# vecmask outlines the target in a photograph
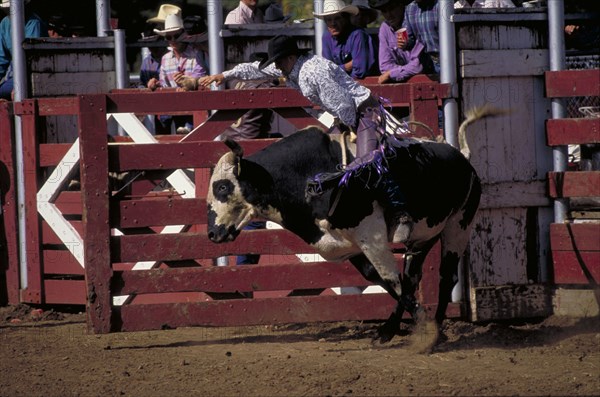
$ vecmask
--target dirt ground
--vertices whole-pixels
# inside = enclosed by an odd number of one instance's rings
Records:
[[[554,317],[534,322],[474,324],[448,320],[443,327],[444,340],[429,354],[415,353],[412,342],[417,339],[407,330],[386,345],[370,343],[378,324],[354,322],[230,328],[186,328],[164,331],[95,335],[87,334],[84,315],[35,310],[21,305],[0,309],[0,396],[300,396],[356,396],[449,395],[471,396],[514,395],[554,395],[559,396],[600,395],[600,322],[599,318],[577,319]]]

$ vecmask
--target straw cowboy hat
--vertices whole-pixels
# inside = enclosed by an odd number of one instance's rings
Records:
[[[164,26],[164,30],[154,29],[154,32],[161,36],[165,36],[171,33],[182,32],[184,31],[184,26],[183,21],[180,15],[176,14],[171,14],[166,17]]]
[[[168,15],[175,14],[181,17],[182,13],[181,8],[175,5],[169,4],[162,4],[159,9],[158,14],[154,17],[147,19],[146,23],[164,23]]]
[[[369,5],[369,1],[367,0],[353,0],[351,5],[356,7],[361,11],[368,13],[369,17],[369,23],[371,23],[376,20],[378,15],[378,11],[375,9],[370,7]]]
[[[353,5],[346,5],[343,0],[325,0],[323,4],[323,13],[313,13],[314,16],[318,18],[322,18],[326,16],[333,15],[340,13],[347,13],[353,15],[357,15],[359,11],[357,7]]]
[[[259,70],[263,69],[280,58],[290,55],[302,55],[308,53],[309,49],[298,49],[296,40],[292,37],[284,35],[278,35],[268,41],[268,54],[260,53],[255,54],[257,59],[262,59],[259,64]]]

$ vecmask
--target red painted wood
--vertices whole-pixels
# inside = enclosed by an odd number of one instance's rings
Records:
[[[220,292],[251,291],[263,291],[305,289],[337,287],[342,286],[365,286],[370,285],[350,263],[316,262],[318,263],[286,264],[192,268],[157,269],[145,271],[133,271],[116,273],[113,282],[113,290],[114,294],[181,292],[185,291]]]
[[[70,97],[50,98],[41,98],[37,99],[39,115],[41,116],[62,115],[73,115],[77,114],[78,109],[77,104],[77,98],[74,96]]]
[[[558,71],[553,72],[549,71],[545,72],[546,96],[550,98],[563,97],[592,96],[597,96],[600,91],[600,70],[596,69],[589,69],[585,70],[580,70]]]
[[[557,284],[591,284],[597,288],[600,281],[600,252],[596,251],[592,252],[588,251],[581,252],[567,251],[553,251],[552,256],[554,271],[554,282]]]
[[[556,146],[572,144],[600,143],[600,118],[593,119],[591,118],[583,118],[581,119],[567,119],[547,120],[547,141],[549,146]]]
[[[112,299],[109,287],[109,281],[112,275],[110,256],[110,227],[108,223],[109,215],[108,165],[108,150],[106,120],[107,103],[105,95],[81,95],[79,99],[79,130],[81,153],[81,171],[84,235],[84,244],[85,270],[87,289],[87,308],[88,328],[99,333],[107,333],[111,328],[111,311]]]
[[[37,211],[37,193],[39,189],[38,180],[39,176],[38,155],[38,145],[36,125],[36,100],[26,100],[20,103],[23,143],[23,148],[25,199],[26,246],[27,256],[27,288],[22,291],[21,302],[43,304],[42,265],[40,254],[41,235],[40,218]]]
[[[316,251],[295,235],[286,230],[255,230],[251,231],[243,231],[235,242],[216,244],[209,241],[206,233],[154,234],[111,237],[112,261],[117,262],[130,262],[150,260],[173,261],[189,259],[214,258],[222,256],[252,253],[261,253],[290,255],[298,253],[312,253]]]
[[[440,134],[438,125],[439,121],[438,103],[439,97],[437,96],[436,85],[434,84],[418,83],[420,84],[411,84],[411,107],[410,120],[419,122],[425,124],[431,128],[436,136]],[[416,136],[432,139],[432,135],[428,130],[422,127],[411,126],[411,128],[415,133]]]
[[[62,191],[59,195],[54,203],[60,212],[64,215],[78,215],[82,214],[82,208],[81,191]]]
[[[185,168],[204,168],[212,166],[217,163],[221,156],[229,150],[223,142],[187,142],[183,143],[159,145],[138,144],[109,146],[110,158],[110,170],[119,172],[135,170],[171,170]],[[256,140],[239,141],[244,149],[244,153],[248,155],[265,147],[276,140],[270,139],[260,139]]]
[[[44,284],[45,300],[46,304],[62,304],[81,305],[85,305],[86,289],[85,280],[53,280],[44,280]]]
[[[189,142],[202,141],[212,141],[247,111],[243,110],[219,110],[208,118],[207,122],[197,128],[191,133],[182,138],[181,141]]]
[[[42,252],[44,263],[44,275],[77,275],[84,276],[84,269],[70,252],[65,249],[60,250],[56,249],[51,249],[45,248]]]
[[[52,229],[45,221],[42,221],[41,226],[42,243],[46,245],[65,245],[62,241]],[[80,235],[83,236],[83,225],[81,221],[69,221],[70,223]]]
[[[549,196],[554,198],[573,197],[596,197],[600,196],[600,171],[578,171],[574,172],[551,172],[548,174],[549,188]]]
[[[111,224],[119,228],[128,228],[167,225],[194,224],[202,224],[207,222],[207,208],[205,199],[182,199],[174,198],[170,199],[166,197],[162,199],[150,199],[142,200],[120,201],[111,213]]]
[[[567,224],[550,224],[550,242],[552,251],[600,251],[600,224],[596,223],[571,223]]]
[[[327,131],[327,128],[317,119],[316,119],[311,115],[303,108],[279,108],[273,110],[284,118],[298,129],[302,129],[311,126],[318,126]]]
[[[73,144],[39,144],[39,157],[40,155],[39,166],[42,167],[48,167],[57,165],[60,162],[72,145]]]
[[[0,237],[2,241],[0,249],[0,261],[2,268],[0,275],[0,306],[7,303],[16,304],[20,303],[19,291],[20,287],[19,274],[19,258],[17,232],[18,228],[16,187],[16,171],[13,154],[14,149],[12,102],[0,102],[0,187],[1,195],[0,203],[1,207],[0,222]]]
[[[126,305],[119,309],[121,323],[116,322],[113,331],[133,331],[150,330],[188,326],[234,326],[312,322],[323,322],[357,320],[386,320],[395,306],[393,299],[386,294],[368,294],[366,295],[345,295],[251,299],[228,300],[204,302],[144,305]],[[460,313],[460,307],[452,303],[447,312],[448,317],[457,317]],[[433,311],[434,308],[425,306],[426,310]]]

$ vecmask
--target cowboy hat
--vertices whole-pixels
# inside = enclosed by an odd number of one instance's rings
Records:
[[[179,15],[181,18],[181,8],[175,5],[169,4],[162,4],[159,9],[158,14],[154,17],[147,19],[146,23],[164,23],[168,15],[175,14]]]
[[[395,4],[402,4],[406,5],[412,1],[410,0],[369,0],[370,6],[372,8],[376,9],[380,9],[386,6],[390,3]]]
[[[363,11],[367,13],[369,16],[369,22],[367,23],[371,23],[377,19],[378,13],[376,9],[370,7],[369,5],[369,1],[367,0],[353,0],[351,4],[351,5],[355,6],[360,10],[358,11]]]
[[[265,23],[278,23],[276,22],[282,23],[286,22],[290,19],[291,15],[284,15],[281,5],[277,3],[273,2],[267,8],[264,13],[264,19]]]
[[[154,29],[154,32],[161,36],[165,36],[170,33],[174,33],[179,31],[184,32],[184,25],[180,15],[176,14],[171,14],[166,17],[165,21],[164,30]]]
[[[357,15],[359,11],[357,7],[352,5],[346,5],[343,0],[325,0],[323,4],[323,13],[313,13],[314,16],[318,18],[322,18],[326,16],[333,15],[340,13],[347,13],[353,15]]]
[[[302,55],[308,53],[309,49],[298,49],[296,40],[292,37],[284,35],[279,35],[269,40],[267,57],[261,56],[261,60],[259,64],[259,70],[263,69],[280,58],[290,55]]]

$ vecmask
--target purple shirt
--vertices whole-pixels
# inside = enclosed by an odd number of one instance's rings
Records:
[[[168,51],[162,56],[159,76],[160,74],[160,82],[162,87],[178,87],[174,79],[174,75],[179,72],[184,72],[184,75],[197,78],[205,76],[206,72],[202,66],[200,53],[189,44],[178,59],[172,50]]]
[[[413,76],[422,72],[423,68],[419,58],[424,47],[418,40],[411,50],[402,50],[397,47],[397,37],[393,28],[385,22],[382,22],[379,31],[379,65],[381,72],[390,71],[390,77],[395,81],[404,81]]]
[[[361,28],[354,27],[349,35],[335,39],[329,32],[325,32],[322,39],[323,49],[322,56],[327,59],[342,67],[347,62],[352,61],[352,70],[350,74],[351,77],[360,79],[372,74],[375,64],[374,51],[372,42],[365,30]]]

